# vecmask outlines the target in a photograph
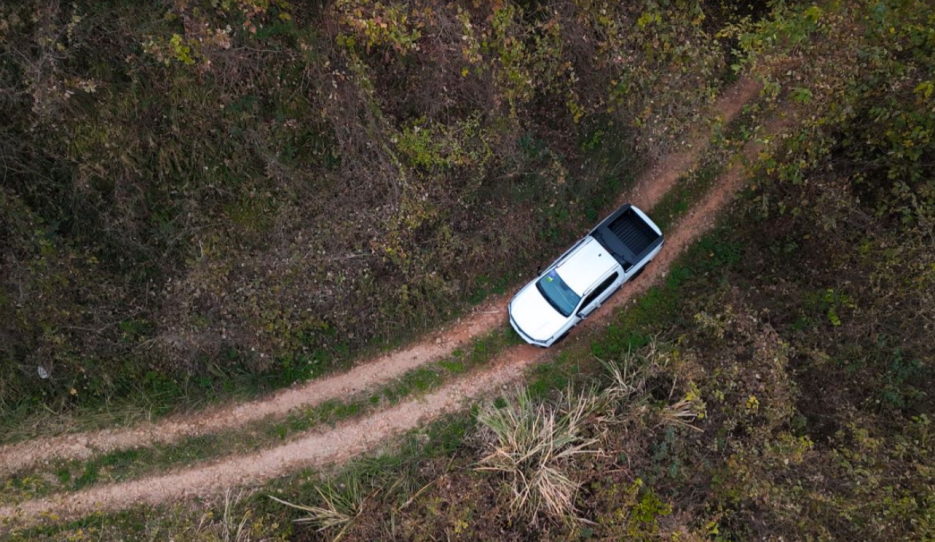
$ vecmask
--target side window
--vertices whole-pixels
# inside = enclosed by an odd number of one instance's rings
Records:
[[[618,273],[614,271],[614,273],[597,286],[586,298],[581,308],[587,308],[611,286],[618,278]]]

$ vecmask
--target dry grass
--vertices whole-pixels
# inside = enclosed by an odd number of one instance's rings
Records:
[[[315,488],[320,500],[320,504],[311,506],[296,504],[271,496],[272,500],[289,507],[305,512],[306,516],[295,520],[296,523],[309,524],[317,527],[318,531],[338,530],[332,541],[337,541],[341,539],[348,529],[364,510],[364,504],[370,496],[365,494],[361,483],[357,477],[347,476],[339,482],[331,482]]]
[[[660,425],[676,425],[700,432],[703,430],[691,424],[705,417],[706,406],[700,397],[696,388],[693,385],[686,394],[678,401],[663,408],[660,413]]]
[[[250,532],[247,526],[250,516],[250,511],[245,512],[237,522],[235,509],[243,494],[243,491],[238,492],[236,496],[232,496],[232,490],[229,488],[225,494],[224,509],[221,528],[222,532],[222,540],[225,542],[249,542],[250,538]]]
[[[632,408],[635,403],[639,403],[645,392],[647,378],[659,368],[660,364],[666,364],[665,354],[660,350],[657,340],[653,338],[649,343],[641,348],[636,352],[629,351],[618,361],[610,361],[597,358],[605,373],[602,395],[607,407],[605,421],[621,421]]]
[[[153,540],[206,540],[222,542],[251,542],[254,538],[253,512],[240,504],[252,493],[242,489],[235,492],[233,488],[228,488],[221,503],[222,513],[219,519],[213,512],[213,506],[205,509],[196,525],[177,526],[178,532],[165,532],[158,526],[146,539]],[[102,533],[96,540],[111,540]],[[74,540],[85,540],[85,538],[79,537]],[[115,539],[124,540],[121,536]]]
[[[528,517],[534,524],[541,515],[561,520],[576,518],[575,497],[580,484],[568,476],[566,466],[581,454],[599,453],[598,439],[593,436],[606,424],[618,422],[626,418],[626,414],[644,395],[647,377],[665,357],[658,349],[655,340],[637,353],[629,353],[619,362],[598,360],[606,371],[607,379],[601,390],[590,388],[578,393],[568,390],[552,403],[532,401],[526,388],[519,389],[503,408],[488,406],[477,415],[486,452],[476,468],[500,473],[505,477],[510,496],[510,508],[514,515]],[[698,402],[691,400],[687,404],[677,403],[664,412],[669,418],[686,424],[699,415]]]
[[[614,414],[619,416],[625,408],[644,392],[647,377],[671,362],[671,352],[659,347],[658,339],[654,338],[636,353],[628,352],[619,363],[599,360],[610,380],[602,395],[615,410]],[[705,417],[707,408],[694,383],[689,382],[687,392],[679,400],[664,407],[659,413],[659,425],[676,425],[700,432],[692,423]],[[675,395],[678,382],[673,381],[668,395],[670,402]]]
[[[530,398],[527,390],[521,388],[503,408],[489,407],[480,412],[477,416],[488,451],[479,463],[478,470],[498,472],[505,476],[510,494],[510,507],[513,514],[528,517],[534,524],[542,513],[561,521],[575,516],[575,497],[580,484],[565,474],[566,464],[577,456],[595,452],[596,439],[586,436],[585,420],[600,407],[601,397],[592,389],[576,395],[568,390],[556,404],[537,403]]]
[[[604,398],[615,405],[623,405],[627,403],[636,395],[643,390],[645,381],[644,374],[644,366],[637,362],[632,355],[627,355],[620,363],[598,360],[610,378],[610,383],[603,391]]]

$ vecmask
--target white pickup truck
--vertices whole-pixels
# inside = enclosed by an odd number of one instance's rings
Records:
[[[520,290],[510,302],[508,310],[511,325],[527,343],[547,348],[561,339],[575,326],[594,311],[626,282],[640,273],[662,248],[663,236],[657,225],[637,207],[627,204],[610,215],[550,266],[539,276]]]

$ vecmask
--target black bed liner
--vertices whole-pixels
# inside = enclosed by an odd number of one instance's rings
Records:
[[[599,224],[590,234],[627,270],[641,260],[649,252],[656,248],[662,241],[662,237],[633,209],[631,204],[627,204],[616,211]]]

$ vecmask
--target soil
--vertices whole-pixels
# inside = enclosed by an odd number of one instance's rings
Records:
[[[27,522],[52,515],[62,518],[75,517],[98,511],[123,509],[138,503],[154,504],[191,496],[217,493],[229,487],[258,484],[303,468],[334,464],[370,450],[397,435],[420,426],[426,421],[461,408],[464,403],[501,390],[505,386],[522,380],[525,369],[545,357],[546,351],[522,344],[504,351],[492,365],[451,383],[434,392],[362,418],[313,432],[280,446],[131,481],[0,507],[0,524]],[[405,349],[364,363],[346,373],[308,383],[259,400],[227,406],[130,429],[70,435],[21,443],[0,449],[0,470],[9,470],[59,457],[84,457],[96,451],[142,446],[154,442],[170,442],[185,436],[211,432],[278,415],[331,398],[340,397],[386,381],[424,363],[447,355],[460,344],[495,328],[503,322],[505,298],[497,298],[443,332],[436,333]],[[673,261],[712,226],[717,212],[724,208],[746,179],[746,168],[742,160],[733,162],[711,190],[667,235],[664,248],[644,274],[608,301],[586,326],[593,327],[605,321],[614,311],[662,279]],[[691,148],[660,161],[638,180],[632,200],[649,210],[698,159],[708,139],[708,133],[697,135]],[[734,101],[751,98],[759,86],[743,78],[719,101],[719,111],[725,122],[740,112],[743,102]],[[745,144],[742,157],[754,160],[764,147],[762,136]],[[785,117],[774,117],[766,125],[760,134],[778,135],[788,123]]]

